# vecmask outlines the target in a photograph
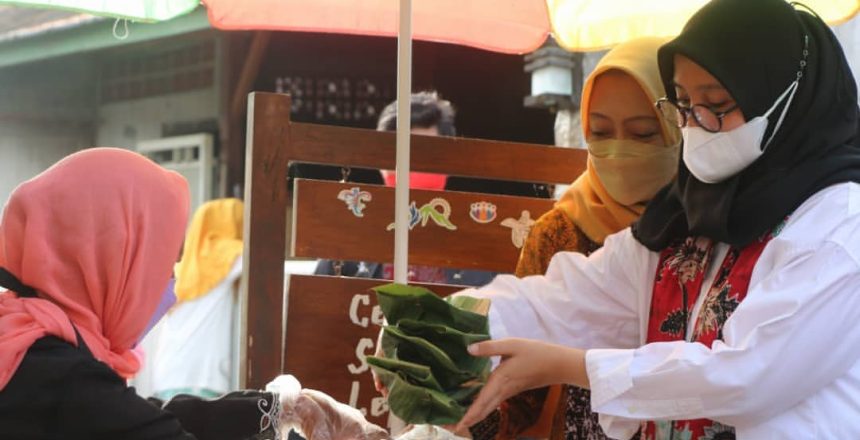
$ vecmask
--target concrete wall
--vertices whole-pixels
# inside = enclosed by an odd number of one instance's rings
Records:
[[[109,104],[99,108],[82,107],[76,115],[58,115],[55,99],[64,92],[50,85],[51,81],[36,85],[23,81],[11,81],[0,72],[0,199],[4,203],[13,189],[20,183],[36,175],[63,157],[84,148],[94,146],[109,146],[134,149],[139,140],[162,138],[163,125],[217,118],[217,100],[213,90],[196,91],[165,97],[159,97]],[[14,109],[16,103],[27,102],[26,109]]]
[[[100,72],[102,63],[114,56],[128,54],[125,48],[123,52],[109,51],[78,55],[0,69],[0,207],[17,185],[42,171],[66,155],[84,148],[97,145],[134,149],[139,141],[164,137],[166,128],[184,124],[194,127],[202,121],[218,121],[219,97],[215,87],[170,95],[100,104]],[[185,44],[184,39],[162,41],[159,47]],[[144,52],[152,48],[148,45],[142,45],[133,49]]]
[[[134,148],[138,141],[156,139],[163,137],[163,125],[187,122],[191,123],[210,119],[218,119],[218,97],[214,88],[206,90],[199,90],[178,94],[105,104],[98,109],[98,123],[96,138],[98,145]]]
[[[4,205],[9,195],[17,185],[39,173],[61,158],[73,152],[93,145],[95,133],[93,123],[96,99],[94,66],[89,57],[59,59],[0,70],[0,199]]]

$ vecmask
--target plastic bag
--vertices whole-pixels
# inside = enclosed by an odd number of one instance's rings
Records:
[[[291,428],[308,440],[385,440],[391,438],[386,430],[367,421],[359,410],[338,402],[324,393],[310,389],[302,389],[297,379],[290,375],[282,375],[267,385],[266,391],[278,393],[281,406],[281,411],[278,417],[280,432],[287,433]]]

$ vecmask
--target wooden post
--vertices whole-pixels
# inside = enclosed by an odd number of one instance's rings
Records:
[[[290,99],[287,95],[257,92],[249,95],[248,104],[245,182],[244,194],[245,204],[243,277],[241,293],[242,310],[245,320],[241,326],[243,345],[242,357],[245,361],[242,377],[246,383],[240,385],[247,388],[261,388],[269,381],[282,372],[284,339],[284,259],[286,243],[286,208],[288,199],[287,188]]]
[[[228,164],[227,177],[227,197],[238,196],[234,192],[234,187],[243,182],[242,169],[242,156],[244,147],[242,134],[244,130],[243,124],[244,110],[247,106],[246,97],[251,90],[258,75],[266,53],[271,36],[271,32],[255,32],[249,47],[245,48],[238,39],[225,37],[224,41],[226,60],[223,64],[228,71],[222,88],[224,112],[224,121],[222,125],[222,137],[225,147]],[[237,63],[241,57],[241,64]]]

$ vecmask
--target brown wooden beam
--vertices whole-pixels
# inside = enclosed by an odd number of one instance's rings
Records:
[[[231,117],[240,120],[246,109],[246,105],[248,94],[251,90],[256,80],[271,38],[271,32],[256,32],[253,37],[241,72],[236,85],[231,102],[230,113]]]
[[[459,176],[546,183],[569,183],[585,169],[587,153],[584,149],[563,148],[534,144],[435,136],[411,135],[411,161],[413,171],[433,172]],[[291,122],[289,148],[290,161],[385,169],[394,169],[396,154],[395,136],[394,132],[380,132],[371,130]]]
[[[245,387],[261,388],[282,371],[283,349],[284,344],[282,326],[284,315],[284,259],[286,244],[286,224],[288,152],[290,101],[288,96],[268,93],[252,93],[248,99],[248,105],[245,185],[243,282],[242,289],[244,328]]]
[[[238,195],[233,193],[233,188],[238,185],[240,189],[244,181],[243,168],[243,162],[245,146],[245,129],[243,125],[246,114],[247,96],[251,91],[258,75],[268,47],[271,36],[271,32],[255,32],[253,36],[249,47],[238,47],[241,42],[234,39],[227,39],[228,62],[225,64],[229,71],[226,76],[227,83],[224,89],[227,96],[226,103],[226,131],[223,136],[228,166],[227,187],[228,196]],[[237,59],[239,54],[243,55],[240,67],[231,61]]]

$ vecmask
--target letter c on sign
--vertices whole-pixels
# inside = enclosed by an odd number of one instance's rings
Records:
[[[358,313],[358,309],[359,305],[369,305],[370,299],[368,295],[355,295],[352,299],[350,306],[349,315],[351,321],[355,324],[364,328],[368,327],[369,323],[369,319],[366,317],[359,318]]]

